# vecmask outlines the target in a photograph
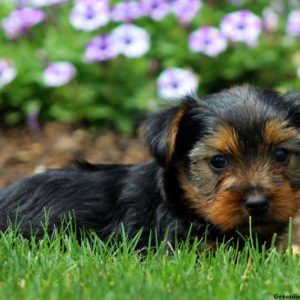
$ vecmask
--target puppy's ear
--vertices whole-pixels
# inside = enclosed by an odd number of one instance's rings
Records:
[[[193,98],[188,98],[181,103],[181,104],[177,106],[156,114],[151,117],[146,121],[141,129],[141,134],[144,141],[146,145],[152,154],[159,164],[167,169],[172,161],[175,150],[176,145],[176,141],[181,123],[191,108],[197,104],[197,100]]]
[[[287,109],[288,113],[288,115],[292,121],[295,126],[299,128],[300,126],[300,92],[296,91],[292,91],[290,92],[289,92],[283,96],[288,105]]]

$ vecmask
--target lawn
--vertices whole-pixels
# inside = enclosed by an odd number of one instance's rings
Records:
[[[149,249],[143,255],[134,249],[134,242],[129,242],[125,240],[121,243],[113,245],[104,244],[96,237],[85,239],[79,244],[74,237],[59,233],[51,241],[46,237],[38,242],[26,240],[11,230],[0,235],[0,299],[143,299],[274,299],[274,294],[289,295],[300,294],[300,255],[293,255],[288,251],[281,251],[274,248],[258,252],[250,241],[245,248],[240,252],[226,245],[220,245],[216,252],[198,253],[196,241],[192,245],[182,244],[167,252],[162,250],[163,246],[155,252]]]

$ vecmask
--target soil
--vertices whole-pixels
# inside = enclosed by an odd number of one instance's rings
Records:
[[[84,159],[92,163],[136,163],[146,161],[150,157],[148,152],[136,138],[127,137],[113,132],[109,130],[105,130],[96,135],[91,133],[85,129],[76,127],[70,125],[53,122],[45,125],[40,133],[35,135],[26,128],[22,127],[18,128],[0,129],[0,187],[3,187],[24,177],[50,168],[60,168],[70,166],[74,159]],[[294,225],[294,243],[300,244],[300,212]]]
[[[137,163],[147,160],[149,156],[146,150],[136,138],[132,138],[120,135],[108,130],[103,131],[95,136],[85,129],[77,128],[67,124],[55,123],[48,123],[43,128],[41,133],[37,135],[33,135],[28,129],[23,127],[4,130],[0,130],[0,188],[28,175],[50,168],[59,168],[71,166],[74,159],[84,159],[91,163]]]

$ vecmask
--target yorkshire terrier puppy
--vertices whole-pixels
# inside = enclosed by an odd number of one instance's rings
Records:
[[[290,93],[283,95],[273,91],[268,91],[246,86],[234,88],[199,99],[195,97],[187,97],[177,106],[170,108],[151,117],[144,125],[141,131],[145,143],[153,157],[153,161],[136,165],[93,165],[86,163],[79,163],[74,169],[51,170],[22,180],[0,191],[0,230],[5,230],[9,224],[18,221],[20,231],[27,237],[33,232],[39,239],[43,235],[42,224],[45,220],[45,212],[48,212],[48,230],[50,235],[54,228],[60,226],[63,217],[73,216],[77,228],[94,231],[102,240],[121,235],[123,225],[128,238],[132,238],[142,229],[139,247],[148,246],[149,236],[155,237],[159,241],[165,238],[172,244],[177,240],[184,240],[189,236],[201,240],[205,235],[208,242],[213,243],[217,240],[238,239],[238,233],[248,236],[249,232],[249,216],[252,220],[252,232],[262,244],[270,245],[273,234],[283,234],[290,218],[295,216],[300,205],[300,93]]]

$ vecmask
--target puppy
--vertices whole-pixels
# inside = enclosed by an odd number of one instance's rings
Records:
[[[184,240],[188,237],[202,239],[205,235],[206,241],[213,244],[217,240],[236,239],[240,234],[249,235],[249,220],[251,215],[251,232],[257,237],[260,244],[270,244],[273,234],[282,234],[285,230],[290,218],[295,216],[300,205],[300,94],[292,93],[281,95],[277,92],[262,90],[246,86],[234,88],[199,99],[195,97],[187,97],[177,106],[168,109],[155,115],[146,121],[141,131],[145,143],[153,157],[153,161],[136,165],[93,165],[86,163],[79,163],[74,169],[51,170],[22,180],[0,191],[0,230],[6,230],[9,224],[17,221],[20,230],[26,238],[33,233],[40,239],[43,235],[42,224],[45,220],[45,212],[49,213],[47,230],[51,234],[54,228],[61,226],[62,218],[72,216],[77,228],[94,231],[103,241],[112,236],[119,237],[123,227],[128,237],[132,238],[142,229],[139,247],[148,245],[150,235],[159,241],[166,238],[172,245],[177,240]]]

